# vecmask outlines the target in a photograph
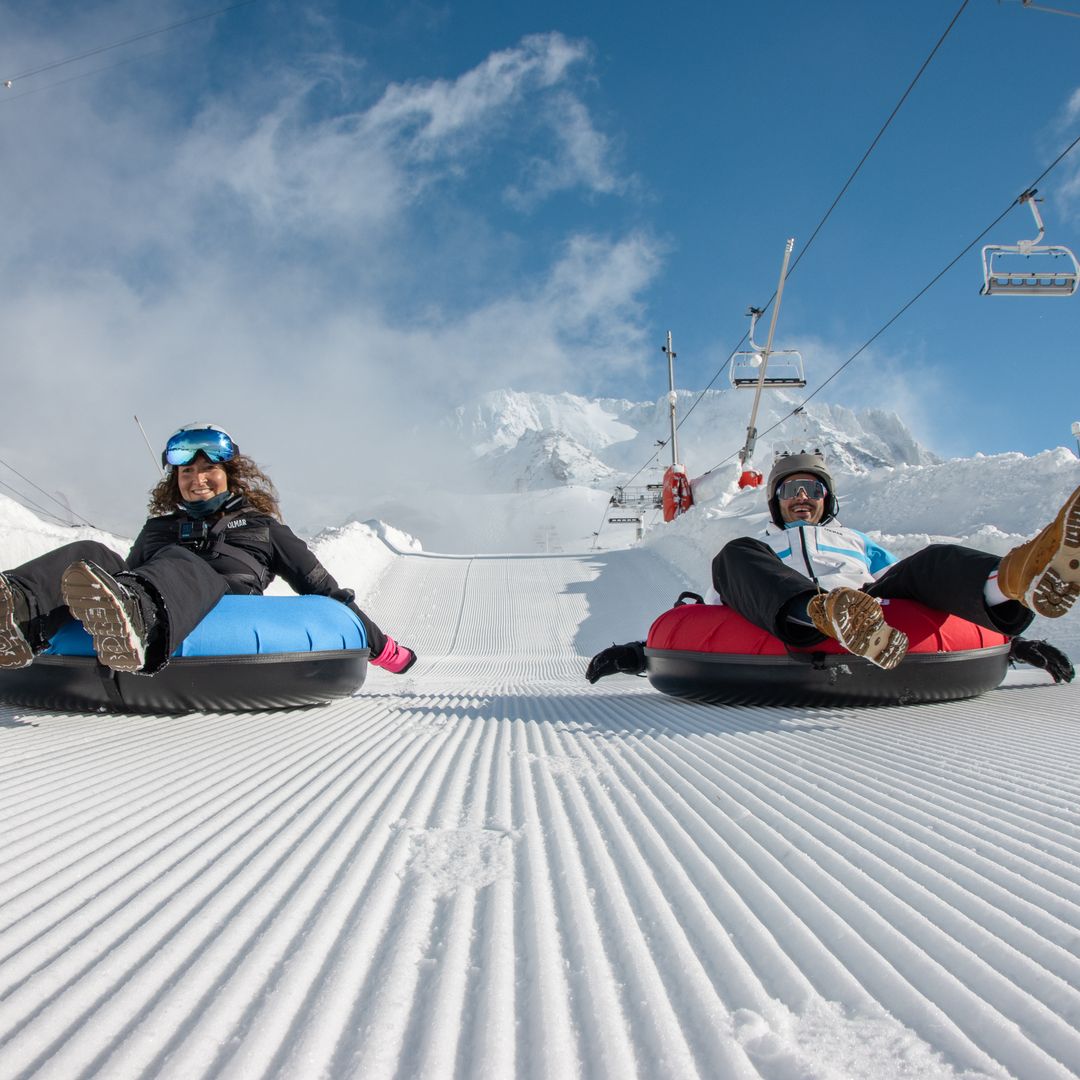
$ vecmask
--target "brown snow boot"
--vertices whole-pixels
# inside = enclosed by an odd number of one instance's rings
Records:
[[[140,599],[133,589],[91,562],[80,561],[74,563],[64,571],[61,584],[64,599],[74,617],[80,621],[93,639],[94,650],[100,663],[114,671],[133,672],[141,671],[144,665],[148,633]]]
[[[1008,552],[1001,560],[998,570],[998,586],[1004,595],[1049,618],[1056,618],[1066,614],[1080,595],[1080,486],[1064,504],[1054,520],[1033,538]]]
[[[823,634],[838,641],[848,652],[863,657],[883,669],[894,669],[905,656],[908,648],[908,640],[905,634],[889,626],[884,618],[880,602],[867,594],[858,590],[842,587],[827,593],[818,593],[808,603],[808,613],[816,628]]]
[[[34,651],[26,637],[29,610],[25,596],[16,584],[0,572],[0,668],[20,668],[28,666],[33,661]]]

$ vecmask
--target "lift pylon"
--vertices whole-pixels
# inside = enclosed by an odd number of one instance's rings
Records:
[[[677,398],[674,377],[674,360],[676,355],[672,347],[672,333],[668,331],[666,345],[660,348],[667,354],[669,370],[669,413],[671,429],[670,441],[672,452],[672,462],[664,474],[662,488],[662,507],[665,522],[669,522],[693,506],[693,498],[691,485],[684,466],[678,460],[676,409]]]
[[[755,349],[761,356],[756,383],[754,384],[755,394],[745,443],[738,456],[742,469],[738,483],[740,488],[757,487],[763,482],[763,475],[750,467],[757,438],[756,419],[762,391],[767,385],[768,366],[789,263],[794,244],[794,238],[789,238],[786,243],[775,301],[766,343],[764,349]],[[751,308],[751,345],[754,326],[761,313],[759,309]],[[805,386],[805,379],[797,385]]]

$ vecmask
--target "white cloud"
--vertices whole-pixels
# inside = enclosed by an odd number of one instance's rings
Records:
[[[308,521],[362,505],[366,494],[448,459],[434,422],[454,405],[483,390],[508,384],[551,391],[591,389],[610,371],[633,365],[643,345],[641,295],[658,270],[663,251],[647,233],[587,235],[568,227],[542,250],[525,244],[511,216],[491,225],[490,215],[515,168],[532,207],[558,189],[618,194],[624,187],[575,81],[590,52],[586,45],[552,33],[524,39],[454,78],[374,85],[364,65],[322,53],[308,70],[281,68],[238,80],[185,110],[132,84],[111,87],[107,102],[81,83],[19,101],[4,116],[5,185],[0,190],[6,242],[0,254],[0,326],[9,372],[3,455],[45,487],[83,490],[88,503],[75,509],[116,532],[135,528],[154,471],[131,417],[137,412],[155,442],[192,415],[215,417],[270,467],[291,512]],[[316,108],[318,86],[354,103],[336,116]]]
[[[552,131],[556,145],[553,153],[543,157],[534,157],[524,169],[520,181],[507,187],[504,195],[510,204],[527,211],[554,193],[580,186],[589,191],[602,194],[622,193],[628,184],[615,175],[608,163],[611,156],[610,140],[594,127],[590,114],[581,101],[564,93],[553,96],[544,115]]]
[[[255,119],[221,108],[207,112],[180,150],[178,168],[184,181],[208,200],[230,196],[232,216],[251,216],[260,230],[269,230],[276,236],[296,233],[322,235],[342,230],[352,239],[372,234],[377,236],[406,209],[410,187],[399,163],[377,142],[356,137],[352,118],[326,120],[312,125],[303,122],[303,101],[283,100],[269,113]]]
[[[345,230],[350,237],[373,230],[383,233],[432,183],[472,175],[518,116],[539,115],[555,130],[556,146],[542,158],[526,153],[523,170],[532,176],[523,186],[531,204],[557,190],[576,185],[607,194],[620,186],[607,164],[608,140],[595,130],[586,107],[567,84],[571,69],[587,57],[586,47],[554,33],[527,37],[517,47],[497,52],[457,78],[392,84],[368,109],[311,123],[308,118],[307,86],[295,75],[284,80],[287,89],[272,109],[255,118],[222,103],[206,110],[182,150],[181,167],[185,180],[202,189],[227,188],[260,225],[275,230]],[[319,75],[336,81],[342,76],[324,63]]]
[[[1072,94],[1065,108],[1065,119],[1068,124],[1080,118],[1080,88],[1077,88]]]
[[[364,117],[364,126],[373,131],[388,131],[394,139],[405,133],[413,156],[427,156],[450,152],[457,148],[461,140],[479,126],[491,123],[530,91],[550,89],[565,79],[571,67],[585,59],[588,51],[582,43],[569,41],[558,33],[527,36],[518,47],[494,53],[476,67],[454,80],[440,80],[392,85]]]
[[[1054,177],[1052,183],[1055,205],[1070,223],[1080,222],[1080,149],[1075,149],[1060,165],[1060,174]],[[1076,88],[1061,111],[1059,122],[1055,126],[1055,138],[1059,141],[1064,138],[1074,139],[1080,132],[1080,88]],[[1053,227],[1048,224],[1048,243],[1056,243],[1052,236]],[[1053,151],[1058,154],[1062,148],[1058,145]]]

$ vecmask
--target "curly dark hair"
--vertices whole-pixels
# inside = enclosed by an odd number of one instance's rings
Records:
[[[273,483],[252,459],[238,452],[231,460],[221,464],[226,473],[229,492],[241,495],[257,510],[281,520],[281,515],[277,492]],[[170,468],[150,493],[148,509],[151,516],[167,515],[176,511],[182,501],[175,468]],[[206,457],[200,453],[195,457]]]

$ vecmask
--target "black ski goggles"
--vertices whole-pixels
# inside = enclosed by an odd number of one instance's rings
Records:
[[[239,451],[237,446],[228,433],[218,428],[208,427],[204,428],[180,430],[170,437],[162,454],[162,465],[177,466],[190,464],[200,452],[212,463],[218,464],[232,460]]]
[[[776,489],[776,496],[782,500],[791,500],[797,498],[801,491],[805,498],[812,500],[823,500],[828,493],[826,486],[819,480],[788,479],[781,482]]]

